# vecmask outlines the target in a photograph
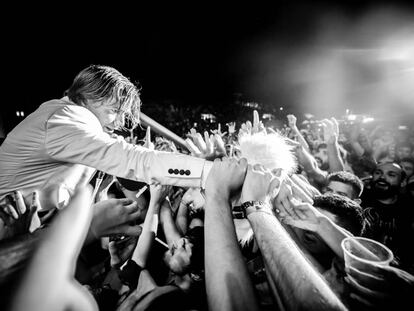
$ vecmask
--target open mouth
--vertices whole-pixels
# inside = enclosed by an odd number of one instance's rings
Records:
[[[378,181],[377,183],[376,181],[376,186],[380,188],[383,188],[384,189],[389,187],[389,184],[387,182],[383,181]]]

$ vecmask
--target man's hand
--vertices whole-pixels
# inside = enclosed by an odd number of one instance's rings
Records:
[[[253,112],[253,125],[250,121],[246,121],[248,122],[242,124],[238,134],[239,138],[239,139],[245,135],[253,135],[259,133],[266,135],[267,133],[265,128],[262,122],[260,121],[258,112],[255,109]]]
[[[226,132],[222,132],[221,129],[221,125],[219,122],[218,127],[216,130],[210,130],[211,133],[215,135],[217,134],[218,135],[222,138],[228,133]]]
[[[228,128],[228,132],[230,136],[234,134],[236,131],[236,123],[234,122],[230,122],[226,124]]]
[[[172,186],[154,185],[150,185],[150,196],[152,203],[157,204],[161,204],[165,199],[171,192],[172,188]]]
[[[240,189],[243,183],[246,174],[247,164],[247,160],[243,158],[239,160],[232,158],[224,158],[221,160],[217,159],[215,160],[207,178],[206,185],[206,195],[211,197],[218,196],[222,198],[229,199],[231,194]]]
[[[288,177],[282,181],[278,195],[275,198],[273,202],[277,215],[280,215],[280,211],[290,210],[291,208],[290,202],[293,198],[302,202],[306,203],[313,204],[312,197],[307,194],[295,181],[293,181],[291,177]]]
[[[219,134],[209,135],[207,131],[204,132],[204,139],[195,129],[191,129],[189,134],[186,136],[190,137],[186,139],[186,145],[189,150],[193,156],[206,159],[207,160],[212,160],[226,156],[226,150],[224,142]]]
[[[362,271],[352,268],[347,272],[348,276],[344,279],[347,281],[350,293],[350,297],[355,304],[355,308],[366,308],[374,310],[389,310],[392,308],[400,309],[401,307],[408,308],[412,305],[414,289],[414,276],[403,270],[394,267],[377,265],[375,266],[370,266],[370,271]]]
[[[181,200],[181,201],[180,205],[184,205],[189,206],[192,211],[199,210],[203,210],[204,208],[205,203],[205,199],[203,195],[200,193],[201,189],[199,188],[189,188],[184,194]]]
[[[332,117],[331,119],[325,119],[321,121],[323,128],[324,137],[324,141],[331,144],[337,141],[337,140],[339,136],[339,127],[338,123],[336,119]]]
[[[290,115],[287,115],[288,122],[288,126],[292,129],[296,129],[297,125],[296,126],[297,118],[292,114],[288,114]]]
[[[89,292],[78,283],[74,277],[74,273],[78,256],[82,246],[91,221],[92,211],[91,207],[92,197],[92,192],[89,186],[76,191],[68,206],[61,210],[51,225],[44,240],[42,240],[24,274],[20,284],[15,293],[10,310],[16,311],[25,310],[42,310],[46,311],[75,310],[99,310],[96,302]]]
[[[108,247],[111,259],[110,260],[111,267],[118,269],[129,259],[130,259],[133,253],[138,241],[138,237],[127,237],[122,240],[118,241],[110,241]]]
[[[94,212],[90,230],[93,235],[97,238],[118,234],[136,236],[140,235],[141,227],[133,224],[140,216],[140,212],[135,201],[128,199],[110,199],[99,202],[93,205]]]
[[[280,179],[276,175],[277,173],[280,177],[280,170],[278,170],[278,173],[274,172],[275,174],[264,168],[263,165],[257,164],[253,166],[248,165],[245,181],[244,181],[242,190],[241,199],[242,202],[253,201],[264,201],[270,196],[276,196],[281,184]]]
[[[0,240],[35,231],[41,224],[37,211],[41,207],[38,198],[38,194],[36,191],[32,193],[32,200],[28,209],[20,191],[16,191],[6,197],[8,202],[3,206],[0,206]]]
[[[322,219],[327,217],[325,216],[309,203],[302,203],[292,197],[289,202],[289,208],[285,208],[284,206],[280,209],[278,214],[284,223],[304,230],[308,230],[314,232],[318,232],[322,223]]]

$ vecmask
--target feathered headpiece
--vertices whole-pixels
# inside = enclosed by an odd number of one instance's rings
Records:
[[[247,159],[248,163],[253,165],[258,163],[263,165],[267,169],[272,170],[278,168],[282,169],[283,174],[289,174],[294,172],[297,167],[296,159],[293,153],[293,146],[289,145],[285,137],[276,132],[268,134],[261,132],[250,135],[247,134],[239,136],[239,146],[242,157]]]

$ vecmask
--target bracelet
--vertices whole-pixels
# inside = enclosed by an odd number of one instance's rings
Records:
[[[247,218],[247,216],[254,212],[263,212],[268,214],[274,216],[274,215],[271,209],[268,204],[262,201],[246,201],[248,202],[244,202],[241,206],[241,208],[244,214],[244,217]]]

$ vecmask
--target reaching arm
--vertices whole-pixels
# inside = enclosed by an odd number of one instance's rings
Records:
[[[207,179],[206,196],[205,221],[205,264],[206,286],[209,308],[211,310],[258,310],[258,306],[254,293],[252,284],[238,244],[232,218],[231,209],[229,203],[230,191],[237,189],[243,180],[246,163],[243,159],[240,163],[226,159],[223,161],[215,161],[212,170],[212,175]]]
[[[324,281],[322,277],[308,261],[288,234],[281,224],[273,214],[271,210],[270,204],[266,203],[261,204],[257,203],[253,207],[246,209],[247,217],[251,225],[265,264],[268,267],[272,280],[276,285],[278,289],[284,305],[289,310],[347,310]],[[243,185],[242,196],[242,202],[266,202],[269,195],[280,191],[275,191],[280,187],[281,181],[261,166],[256,167],[253,169],[249,168]]]
[[[156,186],[150,185],[151,196],[150,203],[148,209],[141,234],[136,247],[132,256],[132,258],[140,267],[145,268],[150,251],[152,247],[153,242],[156,236],[158,225],[158,219],[161,201],[165,199],[166,194],[168,190],[167,187],[158,185]]]
[[[183,236],[187,232],[188,224],[188,206],[182,199],[179,206],[179,207],[177,211],[176,220],[176,226],[177,228]]]
[[[305,171],[308,175],[311,178],[316,182],[321,185],[325,183],[326,182],[326,178],[328,174],[326,171],[321,170],[318,166],[316,159],[307,151],[302,147],[300,145],[297,149],[297,154],[299,163],[302,165]]]
[[[325,119],[322,122],[324,130],[324,138],[327,144],[327,150],[329,166],[329,172],[344,171],[344,165],[340,155],[338,143],[339,129],[338,121],[334,118],[329,119],[331,120]]]
[[[160,223],[167,241],[167,243],[170,247],[172,245],[174,241],[176,241],[182,237],[182,236],[175,223],[169,203],[170,202],[166,202],[162,205],[160,213]]]
[[[181,154],[149,150],[146,148],[128,143],[122,138],[114,139],[104,132],[98,120],[92,112],[82,106],[70,105],[56,111],[47,121],[45,142],[48,155],[52,158],[59,161],[82,164],[115,176],[141,181],[151,184],[154,182],[185,187],[198,187],[202,186],[207,174],[208,165],[205,160]]]
[[[287,117],[289,126],[296,137],[298,141],[305,150],[310,151],[309,146],[307,142],[297,127],[296,122],[297,120],[295,116],[293,115],[288,115]]]
[[[264,260],[269,270],[273,280],[277,285],[284,304],[288,310],[346,310],[345,306],[339,300],[325,282],[322,277],[306,259],[280,223],[274,216],[265,213],[256,212],[249,214],[248,219],[251,225]]]
[[[308,230],[317,233],[339,258],[343,259],[343,252],[341,245],[342,240],[347,237],[352,236],[348,231],[332,222],[329,218],[320,212],[309,203],[302,203],[295,199],[290,199],[289,202],[290,208],[283,208],[283,206],[279,206],[281,211],[278,215],[282,218],[284,223],[304,230]],[[301,218],[297,215],[300,214]],[[294,212],[298,210],[298,213]]]

